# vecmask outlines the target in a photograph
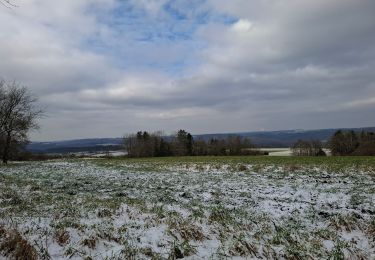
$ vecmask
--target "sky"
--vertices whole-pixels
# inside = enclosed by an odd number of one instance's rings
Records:
[[[312,129],[375,126],[375,1],[369,0],[138,0],[12,0],[16,7],[0,6],[0,78],[26,86],[39,99],[38,103],[46,112],[40,123],[40,130],[32,132],[30,136],[33,141],[45,141],[101,137],[117,137],[140,130],[173,132],[179,129],[185,129],[194,134],[291,129]]]

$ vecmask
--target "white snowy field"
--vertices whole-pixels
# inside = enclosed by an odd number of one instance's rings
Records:
[[[290,148],[259,148],[260,151],[268,152],[269,154],[269,156],[292,156],[292,149]],[[323,149],[325,153],[329,156],[331,155],[331,153],[329,149]]]
[[[269,154],[269,156],[292,156],[292,150],[289,148],[259,148],[260,151],[268,152]]]
[[[92,160],[56,161],[21,163],[0,167],[0,259],[228,259],[375,259],[375,176],[374,167],[355,164],[342,167],[336,165],[288,164],[246,160],[242,162],[221,160],[185,161],[184,160]]]

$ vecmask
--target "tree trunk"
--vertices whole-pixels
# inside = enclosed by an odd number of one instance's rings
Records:
[[[3,156],[2,160],[4,164],[7,164],[9,159],[10,148],[11,144],[11,135],[9,132],[6,137],[6,140],[5,145],[3,151]]]

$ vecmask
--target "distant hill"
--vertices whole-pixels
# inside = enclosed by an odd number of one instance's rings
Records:
[[[312,140],[310,139],[319,140],[322,142],[327,142],[334,133],[338,130],[344,130],[363,131],[361,130],[375,132],[375,127],[368,127],[364,128],[349,128],[331,129],[309,130],[292,130],[274,131],[252,132],[245,132],[226,134],[209,134],[196,136],[196,138],[202,138],[206,140],[213,138],[223,138],[229,135],[233,134],[242,136],[250,138],[253,143],[260,147],[271,148],[284,148],[289,147],[293,144],[300,139],[307,140]]]
[[[194,135],[194,139],[201,139],[208,140],[212,138],[224,138],[230,135],[238,135],[250,138],[254,144],[260,147],[272,148],[273,147],[277,148],[290,147],[295,142],[300,139],[308,140],[310,139],[319,140],[325,143],[338,129],[323,129],[319,130],[293,130],[273,131],[251,132],[228,133],[212,134]],[[61,141],[45,142],[33,142],[27,146],[27,150],[36,153],[61,153],[84,152],[95,152],[121,150],[122,138],[98,138],[96,139],[85,139]],[[344,130],[363,131],[361,130],[375,132],[375,127],[368,127],[364,128],[340,128]]]
[[[113,150],[120,150],[122,142],[123,142],[122,138],[96,138],[94,139],[82,139],[62,141],[42,142],[33,142],[27,146],[27,150],[36,153],[62,153],[91,152]]]

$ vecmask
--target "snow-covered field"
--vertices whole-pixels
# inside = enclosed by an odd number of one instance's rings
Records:
[[[372,168],[347,167],[334,170],[324,166],[301,165],[257,164],[219,161],[205,162],[187,162],[147,160],[87,160],[65,161],[18,163],[8,167],[0,166],[0,259],[174,259],[178,258],[197,259],[375,259],[375,174]]]
[[[292,150],[289,148],[261,148],[258,150],[268,152],[269,154],[269,156],[292,156]]]
[[[258,150],[268,152],[269,154],[269,156],[292,156],[292,149],[290,148],[261,148]],[[329,149],[323,149],[325,153],[329,156],[331,155],[331,153]]]

